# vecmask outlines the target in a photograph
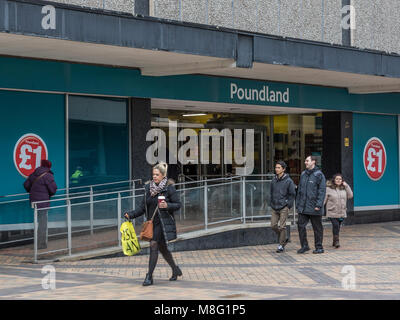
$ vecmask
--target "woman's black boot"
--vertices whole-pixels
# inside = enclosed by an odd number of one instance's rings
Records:
[[[143,283],[143,286],[148,286],[153,284],[153,280],[152,275],[150,275],[148,274],[150,273],[146,274],[146,277]]]
[[[334,236],[334,244],[335,248],[339,248],[340,246],[339,239],[339,235],[335,235],[337,236]]]
[[[176,281],[178,276],[182,276],[182,272],[178,266],[177,265],[174,271],[173,270],[173,274],[172,277],[168,280],[172,281]]]

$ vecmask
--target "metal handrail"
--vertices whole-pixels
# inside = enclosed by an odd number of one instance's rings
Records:
[[[209,185],[208,186],[208,182],[212,181],[221,180],[232,180],[236,178],[242,179],[243,176],[234,176],[230,177],[226,177],[213,179],[208,179],[196,181],[198,183],[204,183],[208,188],[240,183],[240,181],[222,182],[217,184]],[[92,201],[81,203],[78,205],[86,204],[95,203],[114,200],[118,199],[118,195],[122,193],[127,193],[133,191],[133,189],[127,189],[123,190],[115,191],[103,193],[99,193],[92,196],[103,196],[116,194],[117,198],[112,198]],[[37,204],[44,203],[60,201],[64,201],[88,198],[89,196],[74,196],[61,199],[54,199],[32,202],[33,208],[37,208]],[[181,189],[181,191],[187,191],[204,188],[204,186],[198,186],[196,187],[192,187]],[[68,205],[60,205],[51,207],[43,208],[37,210],[45,210],[52,208],[52,209],[65,207]],[[193,182],[186,182],[184,183],[180,183],[180,185],[193,184]],[[132,198],[132,196],[125,196],[127,197],[122,197],[123,199]],[[139,188],[134,190],[139,191],[144,190],[144,188]],[[261,181],[252,181],[246,180],[246,182],[263,182]],[[133,197],[138,197],[142,195],[137,195]],[[266,182],[270,180],[266,180]],[[251,187],[255,188],[254,186]]]
[[[236,221],[241,221],[246,224],[246,219],[253,221],[253,218],[261,218],[253,215],[253,188],[250,188],[251,196],[251,211],[247,215],[246,198],[246,188],[248,187],[245,175],[233,177],[202,180],[198,182],[204,182],[203,185],[192,188],[185,188],[185,185],[192,183],[181,183],[184,188],[176,190],[184,196],[187,191],[197,189],[204,189],[204,192],[198,202],[199,208],[204,210],[203,215],[204,221],[203,225],[205,230],[210,226],[216,225],[222,223]],[[122,223],[122,199],[131,199],[135,202],[138,197],[144,196],[131,191],[138,191],[131,189],[123,191],[116,191],[99,194],[100,195],[116,195],[112,198],[95,200],[91,196],[90,201],[81,203],[71,203],[72,198],[66,199],[66,203],[60,206],[56,206],[49,208],[38,209],[35,202],[34,215],[34,261],[38,262],[38,256],[49,252],[38,252],[38,215],[40,211],[49,209],[66,208],[67,220],[66,230],[63,234],[67,235],[67,246],[63,249],[58,251],[66,251],[68,255],[72,255],[72,236],[74,232],[81,232],[82,229],[73,231],[72,207],[108,202],[113,201],[117,201],[117,208],[116,215],[111,215],[111,222],[103,222],[97,221],[97,225],[106,224],[110,227],[115,228],[118,233],[118,242],[121,247],[121,237],[119,229]],[[209,188],[221,186],[235,185],[241,184],[241,204],[242,214],[238,217],[223,217],[223,219],[216,221],[209,221],[208,202],[209,201],[208,194]],[[96,221],[91,213],[90,219],[84,218],[87,221],[81,226],[87,226],[90,228],[84,228],[85,231],[89,231],[92,235],[95,228]],[[125,191],[133,192],[130,195],[122,196]],[[219,183],[209,184],[210,180],[214,181],[219,180]],[[257,181],[261,183],[271,181],[270,179]],[[239,178],[240,180],[234,181],[234,178]],[[83,195],[77,198],[84,198]]]
[[[43,203],[62,201],[64,201],[80,199],[91,197],[90,193],[89,195],[81,196],[74,196],[74,195],[66,197],[67,198],[57,199],[44,200],[40,201],[32,202],[32,206],[34,207],[38,204]],[[103,196],[121,193],[127,192],[131,192],[134,190],[132,189],[126,189],[124,190],[114,191],[110,192],[94,194],[91,196]],[[140,189],[135,189],[135,191],[142,190],[144,190],[144,188],[138,188]],[[109,200],[113,200],[111,199],[106,199]]]
[[[36,204],[61,201],[66,201],[70,199],[73,200],[85,198],[90,197],[90,195],[85,195],[77,196],[76,197],[77,193],[73,193],[75,194],[72,194],[67,197],[59,199],[54,199],[32,202],[32,204],[33,208]],[[225,180],[238,179],[242,176],[233,176],[231,177],[224,177],[212,179],[199,180],[197,181],[189,182],[175,183],[175,186],[179,186],[192,184],[197,183],[201,184],[203,183],[220,180]],[[144,190],[144,188],[136,188],[134,189],[131,188],[122,190],[103,193],[98,193],[92,196],[100,197],[98,196],[104,196],[121,193],[128,192],[132,192],[133,190],[138,191]],[[185,190],[189,190],[191,188],[185,188]],[[138,180],[134,180],[132,181],[137,181],[142,179],[136,179]],[[15,200],[16,202],[19,200]],[[110,200],[112,199],[107,199]]]
[[[86,186],[67,188],[58,189],[57,191],[69,190],[74,189],[85,188],[89,188],[89,191],[75,192],[70,195],[71,194],[58,194],[54,195],[52,199],[50,201],[61,201],[73,198],[78,195],[85,194],[89,194],[86,196],[90,196],[90,194],[94,192],[93,188],[103,186],[120,184],[125,183],[130,183],[138,181],[142,182],[142,179],[133,179],[135,180],[130,180],[115,182],[106,183],[102,184],[98,184]],[[26,199],[22,199],[5,201],[0,202],[0,205],[27,201],[30,199],[28,198],[24,198]],[[29,197],[29,193],[25,193],[23,194],[16,194],[12,195],[0,196],[2,198],[19,196],[28,195]],[[46,201],[39,201],[36,203],[46,202],[49,200],[44,200]],[[63,198],[59,199],[59,197],[63,197],[63,196],[66,198]],[[67,197],[64,196],[68,195]],[[32,205],[33,207],[33,202]]]
[[[73,194],[69,196],[61,199],[54,199],[38,201],[32,202],[32,206],[35,207],[37,204],[44,203],[52,202],[73,200],[87,198],[91,196],[91,195],[78,196],[74,196],[77,194]],[[209,179],[201,180],[192,182],[190,181],[178,183],[174,184],[177,186],[192,184],[197,183],[207,183],[211,181],[224,180],[229,180],[237,178],[240,178],[240,176],[236,176],[232,177],[224,178]],[[127,192],[131,192],[134,190],[130,188],[124,190],[114,191],[102,193],[98,193],[92,196],[100,197],[101,196],[105,196]],[[134,191],[139,191],[144,190],[144,188],[135,188]],[[185,190],[189,190],[192,188],[185,188]],[[214,186],[213,184],[209,187]],[[202,188],[200,187],[202,186],[198,187],[196,188]],[[113,200],[111,199],[106,199],[109,200]]]
[[[227,180],[240,179],[244,176],[232,176],[228,177],[222,177],[211,179],[207,179],[194,181],[190,181],[175,183],[175,186],[184,186],[197,183],[198,184],[202,184],[220,180]],[[42,203],[61,201],[66,201],[69,199],[80,199],[89,197],[91,195],[85,195],[79,196],[80,193],[73,193],[67,197],[59,199],[53,199],[40,201],[32,202],[32,206]],[[134,190],[130,188],[122,190],[103,193],[98,193],[92,196],[103,196],[127,192],[131,192]],[[259,175],[250,175],[244,177],[258,176],[262,177],[265,176],[267,177],[272,175],[265,174],[267,175],[257,174]],[[135,188],[135,192],[136,191],[144,190],[144,188]],[[140,178],[135,180],[131,180],[132,182],[137,181],[142,181]],[[193,188],[185,188],[185,190],[189,190]],[[14,200],[17,201],[25,201],[23,200]],[[252,181],[247,180],[247,182],[252,182]],[[214,186],[213,184],[209,187]],[[257,182],[257,180],[253,182]],[[216,186],[219,184],[215,185]]]
[[[130,210],[135,208],[135,203],[143,194],[135,192],[145,188],[131,189],[108,192],[93,195],[85,201],[77,203],[72,203],[73,197],[63,199],[67,202],[61,205],[38,209],[36,201],[34,208],[34,221],[33,225],[34,235],[34,261],[38,262],[38,256],[52,252],[52,251],[38,252],[38,214],[42,211],[52,209],[65,208],[66,220],[56,220],[58,224],[51,228],[60,228],[61,233],[57,230],[57,234],[67,237],[66,247],[63,249],[58,249],[55,251],[66,251],[68,255],[72,254],[73,245],[72,238],[76,232],[89,231],[93,235],[98,228],[111,228],[118,232],[118,242],[121,247],[121,235],[119,229],[122,223],[124,210]],[[199,196],[194,203],[196,210],[200,210],[203,223],[197,225],[197,220],[188,227],[201,226],[206,230],[212,226],[233,221],[252,222],[256,219],[268,217],[268,210],[266,215],[260,212],[262,215],[255,215],[253,202],[254,198],[253,191],[257,189],[250,182],[251,176],[231,176],[212,179],[206,179],[198,181],[199,185],[188,188],[186,186],[194,182],[179,183],[183,188],[177,189],[181,196],[186,197],[189,190],[199,190],[203,189],[205,193],[194,193],[195,197]],[[209,202],[213,196],[210,190],[213,187],[239,185],[240,185],[240,204],[234,208],[240,210],[240,215],[236,216],[232,215],[219,217],[214,215],[214,209],[209,208]],[[117,204],[117,210],[112,209],[112,215],[95,219],[92,210],[94,204],[103,203]],[[87,206],[89,204],[91,209],[90,216],[82,215],[77,216],[79,221],[72,219],[73,207]],[[132,200],[132,205],[123,208],[122,200]],[[101,196],[108,195],[113,195],[113,197],[106,199],[93,199],[97,195]],[[271,178],[253,181],[257,183],[271,182]],[[185,201],[183,201],[181,209],[185,220]],[[293,212],[293,223],[295,222],[296,212]],[[85,198],[87,196],[79,196],[74,199]],[[259,210],[265,210],[262,204]],[[267,176],[265,175],[254,175],[254,177],[259,176]],[[232,199],[232,189],[231,191],[231,201]]]
[[[136,179],[132,180],[127,180],[123,181],[111,182],[107,183],[90,185],[73,187],[67,188],[63,188],[56,190],[59,191],[67,191],[78,189],[88,188],[90,189],[96,187],[104,186],[109,185],[119,184],[138,181],[142,181],[142,179]],[[2,195],[1,194],[0,198],[4,198],[20,196],[28,195],[29,197],[29,193],[18,193],[20,194]],[[73,193],[76,194],[87,192],[90,192],[90,190],[81,192]],[[61,195],[54,195],[57,196],[63,196]]]

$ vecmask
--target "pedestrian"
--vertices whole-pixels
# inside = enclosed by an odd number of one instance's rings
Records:
[[[324,203],[326,206],[326,215],[330,220],[332,224],[333,238],[333,242],[332,246],[338,248],[340,247],[339,238],[339,234],[341,225],[343,221],[347,216],[347,200],[353,198],[353,193],[350,187],[344,180],[342,174],[339,173],[334,175],[332,179],[327,182],[326,193]]]
[[[301,174],[296,197],[296,207],[298,214],[298,229],[301,247],[297,252],[300,254],[304,253],[310,249],[308,245],[306,227],[310,219],[314,233],[314,237],[315,249],[312,253],[319,254],[324,252],[322,244],[323,240],[323,235],[322,216],[324,212],[324,202],[326,190],[326,180],[324,175],[316,165],[316,158],[313,156],[308,156],[305,161],[306,169]]]
[[[49,200],[57,191],[57,186],[54,178],[54,174],[51,170],[52,163],[48,160],[41,160],[41,166],[39,167],[28,177],[24,183],[24,188],[30,195],[30,202],[33,202]],[[50,206],[50,202],[37,203],[37,209],[42,209],[37,211],[38,217],[37,216],[38,222],[38,249],[43,249],[47,248],[48,236],[48,230],[47,226],[48,218],[48,209]]]
[[[168,280],[173,281],[177,280],[177,276],[182,276],[182,271],[175,263],[171,253],[168,249],[167,242],[176,238],[176,227],[174,217],[174,211],[178,210],[181,206],[179,196],[173,184],[173,179],[167,179],[167,163],[161,162],[153,167],[152,174],[154,179],[145,185],[145,194],[142,202],[138,209],[125,213],[125,217],[133,219],[145,214],[147,219],[151,219],[154,213],[153,224],[153,238],[150,242],[150,252],[148,272],[142,286],[153,285],[153,272],[156,266],[158,258],[158,251],[160,251],[164,258],[172,269],[172,277]],[[158,196],[165,196],[165,200],[158,203]],[[158,206],[159,210],[155,210]]]
[[[271,228],[275,231],[278,236],[279,245],[276,251],[278,253],[283,252],[285,247],[289,240],[286,231],[286,222],[289,211],[293,206],[294,201],[296,194],[296,187],[290,176],[286,172],[287,164],[283,161],[278,161],[275,166],[275,172],[276,174],[271,183],[270,194],[270,205],[272,209],[271,220]],[[279,221],[279,227],[277,226]]]

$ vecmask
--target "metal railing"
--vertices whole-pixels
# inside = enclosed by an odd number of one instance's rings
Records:
[[[34,203],[34,239],[33,258],[36,263],[40,257],[57,254],[68,255],[81,251],[87,251],[92,248],[121,246],[121,235],[119,229],[123,221],[123,213],[135,209],[137,201],[142,201],[144,188],[134,188],[136,189],[123,190],[98,194],[94,197],[80,196],[64,198],[65,203],[55,203],[61,199],[53,200],[51,207],[45,208],[38,208],[39,202]],[[207,230],[217,225],[254,223],[258,221],[267,222],[271,215],[269,204],[270,176],[264,175],[254,175],[250,176],[236,176],[179,183],[175,185],[180,196],[182,205],[175,215],[179,234],[195,231]],[[39,240],[43,236],[47,237],[48,248],[39,249]],[[46,215],[49,221],[44,231],[41,227],[39,221]],[[295,211],[290,212],[291,224],[295,223]],[[135,222],[135,229],[140,225]]]
[[[69,194],[73,194],[75,195],[87,193],[94,193],[96,188],[103,187],[110,187],[112,186],[116,188],[116,186],[122,184],[126,184],[131,185],[138,181],[142,182],[142,179],[137,179],[133,180],[128,180],[97,184],[80,186],[65,188],[57,189],[57,194],[53,196],[53,198],[62,197],[68,197]],[[29,193],[17,193],[19,194],[2,195],[0,198],[7,199],[17,198],[24,197],[23,199],[9,200],[4,201],[0,202],[0,206],[2,204],[21,201],[29,200]],[[81,191],[79,192],[75,190],[81,190],[84,189],[88,189],[85,191]]]
[[[34,220],[32,223],[32,212],[28,207],[35,207],[30,202],[28,193],[22,193],[18,194],[6,195],[0,197],[0,211],[3,221],[10,221],[7,223],[3,222],[0,226],[0,232],[2,232],[2,239],[0,242],[1,247],[15,245],[19,243],[25,243],[34,239],[32,235],[34,228]],[[102,194],[109,193],[116,190],[129,190],[133,193],[137,183],[141,184],[141,179],[136,179],[132,180],[128,180],[105,183],[58,189],[56,194],[50,199],[51,205],[55,204],[66,203],[69,198],[73,204],[74,201],[83,201],[83,198],[87,198],[90,203],[89,211],[92,218],[90,220],[93,224],[94,202],[98,194]],[[8,238],[11,232],[11,239]],[[3,238],[5,232],[7,236]]]

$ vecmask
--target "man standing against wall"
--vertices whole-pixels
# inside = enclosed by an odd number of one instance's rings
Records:
[[[326,181],[325,177],[321,171],[316,165],[316,158],[312,156],[308,156],[305,161],[306,168],[301,175],[296,198],[296,207],[298,214],[298,229],[301,247],[297,252],[300,254],[304,253],[310,249],[308,245],[306,229],[307,225],[310,219],[311,221],[314,233],[315,249],[313,253],[318,254],[324,252],[322,244],[323,240],[323,234],[322,217],[324,208],[323,206],[326,190]]]
[[[289,240],[287,237],[286,228],[286,222],[290,208],[293,206],[294,199],[296,195],[295,184],[286,172],[286,163],[282,161],[278,161],[275,166],[275,171],[276,175],[271,183],[270,200],[270,205],[272,209],[271,222],[271,228],[278,234],[279,245],[276,252],[279,253],[283,252],[285,246]],[[279,221],[279,227],[277,226]]]

